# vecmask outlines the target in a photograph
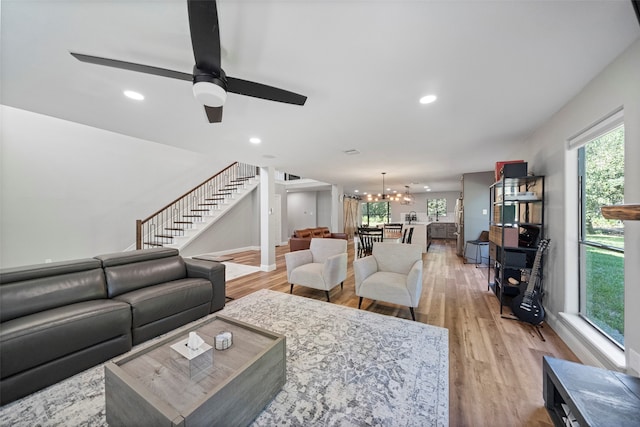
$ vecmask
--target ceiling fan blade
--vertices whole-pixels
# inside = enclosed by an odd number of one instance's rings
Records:
[[[197,68],[203,71],[219,76],[221,71],[220,48],[220,41],[218,19],[216,1],[188,0],[188,9],[189,23],[193,50]]]
[[[227,91],[238,94],[274,101],[298,105],[304,105],[308,97],[281,89],[258,83],[227,76]]]
[[[209,123],[218,123],[222,121],[222,116],[223,108],[221,107],[212,107],[204,105],[205,110]]]
[[[70,52],[71,55],[80,61],[83,62],[106,66],[138,72],[188,81],[192,81],[193,77],[191,74],[150,66],[133,63],[117,60]]]

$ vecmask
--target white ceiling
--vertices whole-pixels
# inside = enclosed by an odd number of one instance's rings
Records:
[[[387,186],[400,190],[411,183],[415,192],[427,184],[435,191],[459,190],[461,173],[492,170],[496,161],[517,157],[523,140],[548,119],[640,35],[640,29],[630,1],[353,1],[299,0],[220,1],[218,6],[222,48],[222,66],[228,75],[276,86],[308,96],[307,105],[300,107],[229,94],[222,123],[209,125],[187,82],[83,63],[68,55],[69,50],[192,73],[193,61],[185,0],[125,1],[1,0],[1,100],[3,104],[173,146],[217,156],[227,164],[237,160],[344,186],[344,191],[381,191],[381,172],[385,171]],[[134,89],[147,97],[140,103],[121,96],[123,89]],[[439,97],[434,104],[420,105],[417,99],[431,92]],[[260,146],[248,143],[252,135],[262,138]],[[347,149],[359,149],[359,156],[342,154]]]

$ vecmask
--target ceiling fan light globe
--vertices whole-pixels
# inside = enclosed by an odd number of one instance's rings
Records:
[[[228,93],[221,87],[211,82],[201,81],[193,84],[193,92],[196,99],[203,104],[210,107],[220,107],[224,105]]]

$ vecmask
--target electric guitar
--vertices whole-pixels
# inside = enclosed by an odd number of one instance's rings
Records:
[[[550,239],[544,239],[539,243],[531,272],[529,276],[528,284],[525,291],[513,298],[511,307],[514,314],[521,320],[529,323],[533,325],[539,325],[544,319],[545,312],[540,302],[539,288],[540,280],[539,270],[541,257],[550,244]]]

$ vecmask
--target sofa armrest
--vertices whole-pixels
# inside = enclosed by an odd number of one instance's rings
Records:
[[[341,253],[328,257],[326,260],[323,267],[323,277],[326,283],[330,286],[343,282],[346,278],[347,272],[347,253]]]
[[[287,279],[289,282],[291,271],[292,271],[299,266],[306,264],[312,263],[313,259],[311,251],[307,249],[294,252],[285,253],[285,259],[287,271]]]
[[[225,272],[226,266],[221,263],[212,261],[198,260],[188,258],[184,258],[187,272],[187,277],[192,278],[201,278],[209,280],[212,285],[213,295],[211,305],[210,313],[220,310],[224,307],[226,299],[226,281]]]
[[[290,251],[293,252],[302,250],[306,250],[310,248],[310,244],[311,238],[307,238],[291,237],[289,241]]]
[[[422,260],[417,260],[412,267],[407,276],[407,282],[406,280],[407,287],[412,303],[412,307],[416,307],[420,298],[422,290],[423,262]]]
[[[348,237],[346,233],[331,233],[331,238],[341,239],[348,240]]]
[[[354,260],[353,265],[354,274],[355,278],[355,287],[356,295],[359,295],[359,290],[361,285],[364,280],[376,272],[377,272],[378,268],[376,259],[372,256],[366,256],[368,257],[361,258]]]

